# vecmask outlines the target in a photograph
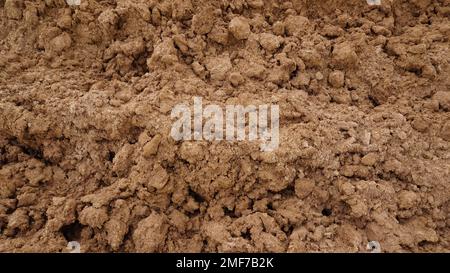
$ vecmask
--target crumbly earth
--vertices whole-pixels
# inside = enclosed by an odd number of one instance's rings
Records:
[[[368,241],[378,241],[385,252],[450,252],[450,0],[382,0],[382,6],[370,6],[363,0],[100,0],[81,0],[81,6],[69,6],[62,0],[0,0],[0,252],[65,252],[68,241],[79,241],[82,252],[365,252]],[[280,147],[272,152],[261,152],[257,142],[197,141],[175,142],[170,135],[172,106],[181,103],[191,103],[194,96],[202,97],[205,104],[280,105]]]

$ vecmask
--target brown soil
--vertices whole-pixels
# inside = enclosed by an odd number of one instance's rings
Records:
[[[382,0],[382,6],[370,6],[363,0],[231,0],[81,0],[81,7],[68,7],[63,0],[0,0],[0,252],[65,252],[68,241],[80,241],[82,252],[314,252],[364,252],[369,241],[379,241],[383,252],[450,252],[450,0]],[[280,148],[272,153],[263,153],[256,142],[175,142],[169,134],[172,123],[169,113],[175,104],[192,101],[193,96],[202,96],[205,103],[254,105],[271,103],[280,105]]]

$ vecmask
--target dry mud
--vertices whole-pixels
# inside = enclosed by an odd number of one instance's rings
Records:
[[[368,6],[365,0],[292,0],[210,0],[82,0],[79,7],[69,7],[63,0],[0,0],[0,252],[65,252],[68,241],[79,241],[83,252],[365,252],[368,241],[379,241],[383,252],[450,252],[450,0],[382,0],[382,6]],[[275,152],[261,152],[257,142],[197,141],[175,142],[169,134],[172,123],[169,113],[175,104],[192,101],[193,96],[201,96],[206,104],[273,104],[280,105],[280,146]]]

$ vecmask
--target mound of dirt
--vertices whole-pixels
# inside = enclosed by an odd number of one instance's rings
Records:
[[[369,5],[363,0],[100,0],[81,0],[80,5],[68,5],[64,0],[0,0],[0,252],[63,252],[69,241],[79,241],[82,252],[365,252],[368,241],[379,241],[383,252],[450,252],[450,0],[382,0],[380,5]],[[272,152],[262,152],[256,141],[175,141],[171,136],[171,110],[176,104],[192,102],[193,97],[202,97],[205,104],[228,105],[251,105],[272,104],[280,106],[280,147]]]

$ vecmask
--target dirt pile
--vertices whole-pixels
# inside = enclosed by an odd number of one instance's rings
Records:
[[[81,6],[69,6],[63,0],[0,0],[0,251],[65,251],[68,241],[78,241],[85,252],[123,251],[128,252],[228,252],[366,251],[368,241],[379,241],[383,251],[450,251],[450,0],[382,0],[382,6],[370,6],[363,0],[234,0],[230,1],[212,0],[81,0]],[[202,97],[205,103],[223,106],[230,104],[250,105],[275,104],[280,106],[280,146],[275,152],[261,152],[257,142],[174,141],[170,136],[172,107],[180,103],[191,103],[194,96]]]

